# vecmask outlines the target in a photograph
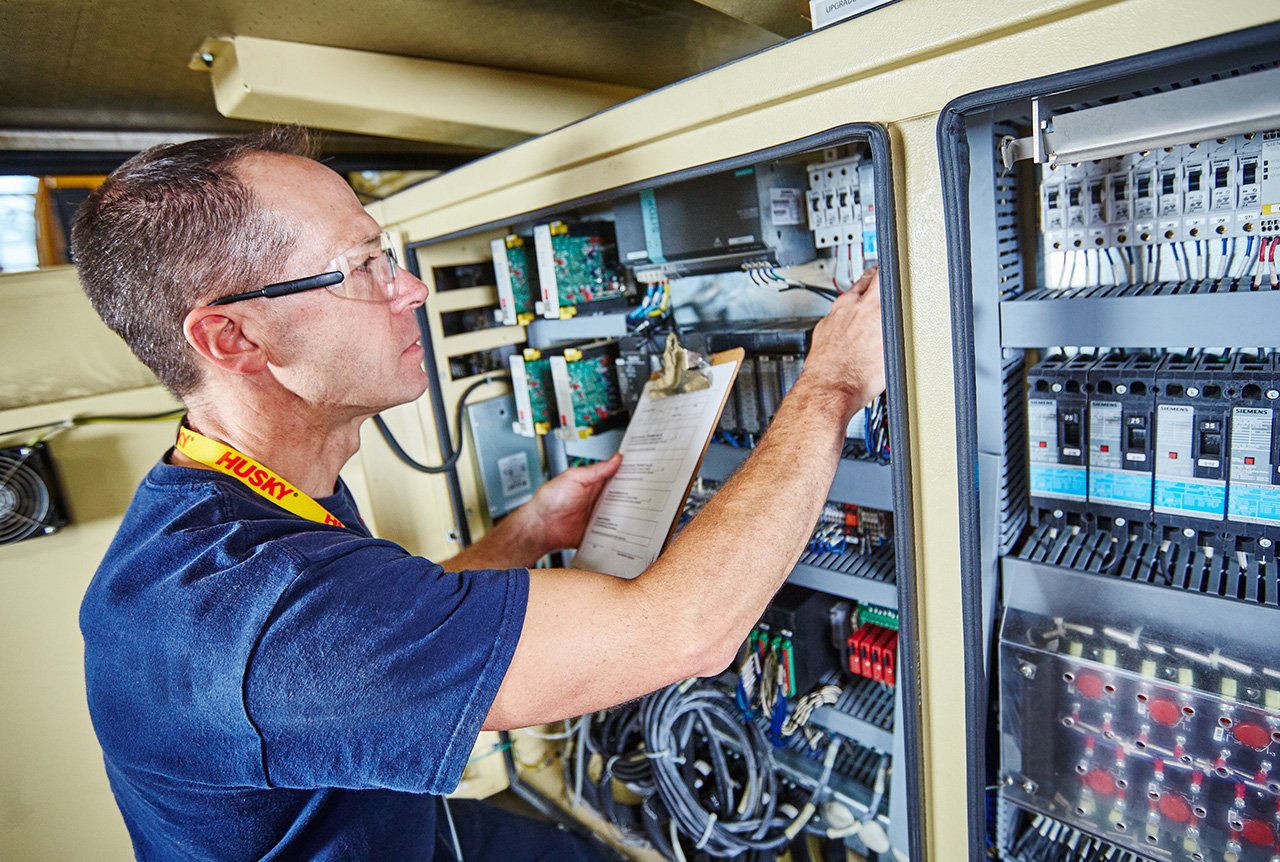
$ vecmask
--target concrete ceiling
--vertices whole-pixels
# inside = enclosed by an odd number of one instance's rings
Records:
[[[806,29],[804,0],[385,0],[0,0],[0,130],[68,131],[233,132],[255,128],[253,123],[226,119],[216,112],[209,76],[187,68],[192,54],[207,36],[243,35],[561,76],[646,89],[657,88],[779,42]],[[338,135],[330,137],[339,149],[465,159],[478,151],[457,146]]]

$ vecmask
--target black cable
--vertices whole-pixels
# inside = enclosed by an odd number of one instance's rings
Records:
[[[795,290],[805,290],[829,301],[834,301],[839,295],[836,291],[799,283],[788,283],[788,285],[778,290],[779,293]]]
[[[455,452],[439,466],[424,465],[417,461],[402,448],[380,415],[374,415],[373,420],[384,440],[395,455],[408,466],[420,472],[431,474],[443,474],[453,469],[461,455],[465,438],[462,427],[463,413],[467,400],[471,393],[482,386],[498,380],[511,380],[510,374],[501,373],[488,375],[471,383],[462,393],[458,400],[455,415],[455,425],[457,429],[457,445],[451,444]]]
[[[152,414],[98,414],[80,417],[75,417],[18,428],[0,431],[0,438],[6,437],[31,431],[36,431],[68,424],[73,427],[101,422],[116,422],[157,421],[171,418],[176,419],[181,417],[185,412],[185,407]]]

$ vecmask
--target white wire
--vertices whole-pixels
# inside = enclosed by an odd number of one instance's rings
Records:
[[[1247,240],[1245,251],[1240,265],[1235,275],[1235,280],[1241,280],[1246,278],[1249,274],[1254,262],[1253,249],[1253,237],[1249,237]]]
[[[457,862],[464,862],[464,859],[455,825],[447,799],[442,796],[441,800],[446,816],[450,830],[453,846],[453,851]]]
[[[673,816],[669,821],[669,833],[674,856],[676,862],[688,862],[680,844],[676,821]]]
[[[581,716],[573,721],[565,722],[566,726],[564,731],[556,733],[545,733],[529,728],[523,728],[515,732],[527,735],[540,740],[562,740],[570,738],[578,730],[578,726],[585,718]]]

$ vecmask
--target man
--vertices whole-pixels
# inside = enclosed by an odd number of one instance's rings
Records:
[[[428,289],[389,258],[378,227],[339,176],[313,160],[299,131],[276,129],[250,139],[200,141],[148,150],[126,163],[95,192],[77,218],[72,242],[86,292],[102,317],[189,408],[177,445],[145,478],[86,596],[81,612],[89,702],[112,786],[140,859],[394,859],[571,858],[579,852],[534,829],[504,838],[482,809],[437,818],[437,797],[456,786],[478,732],[551,722],[617,704],[684,678],[721,672],[801,553],[827,494],[850,415],[884,388],[878,286],[869,272],[818,327],[804,372],[751,459],[649,569],[631,582],[578,570],[526,570],[549,550],[576,546],[595,498],[619,460],[564,473],[465,552],[436,564],[369,536],[338,473],[357,448],[360,423],[383,409],[419,398],[427,387],[414,315]]]

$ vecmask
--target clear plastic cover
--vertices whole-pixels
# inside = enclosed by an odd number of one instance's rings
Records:
[[[1274,634],[1278,611],[1249,604],[1024,563],[1006,570],[1006,605],[1000,648],[1003,795],[1019,806],[1050,815],[1151,858],[1267,862],[1280,854],[1280,772],[1274,767],[1280,750],[1280,660]]]

